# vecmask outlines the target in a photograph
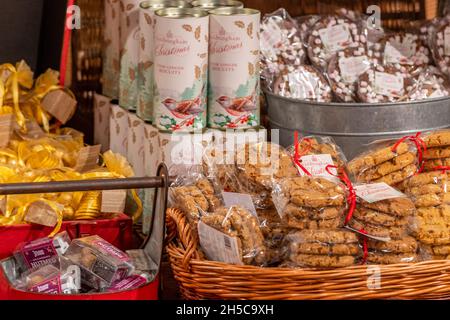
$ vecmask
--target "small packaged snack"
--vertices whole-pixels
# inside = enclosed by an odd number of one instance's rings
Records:
[[[450,166],[450,130],[440,130],[434,132],[428,133],[423,135],[423,139],[427,148],[424,152],[424,171],[433,171],[437,168]]]
[[[348,47],[353,47],[364,46],[366,43],[366,37],[362,32],[361,28],[354,22],[344,17],[338,16],[323,16],[315,23],[311,30],[308,40],[308,48],[307,50],[308,56],[312,64],[324,72],[327,68],[327,65],[333,54]]]
[[[151,276],[148,274],[144,272],[137,272],[121,280],[119,280],[114,283],[108,288],[107,287],[106,292],[110,292],[109,293],[122,291],[136,289],[143,286],[151,281]]]
[[[362,252],[357,234],[345,229],[332,229],[330,230],[305,230],[293,232],[286,237],[289,247],[289,258],[285,265],[295,267],[320,268],[326,268],[347,267],[356,264],[361,256]]]
[[[198,231],[200,243],[202,249],[210,260],[219,261],[236,264],[244,264],[261,266],[267,263],[266,256],[266,250],[263,236],[258,218],[242,207],[236,206],[219,208],[215,212],[202,216],[198,227]]]
[[[81,286],[80,283],[80,268],[73,264],[61,269],[60,269],[52,265],[46,265],[24,276],[24,282],[26,285],[26,290],[30,292],[52,294],[75,294],[79,292]]]
[[[141,249],[136,249],[134,250],[127,250],[126,253],[130,258],[133,265],[136,271],[136,272],[140,272],[153,273],[158,269],[157,266],[152,260],[146,252],[145,250]]]
[[[392,186],[399,184],[413,175],[420,170],[421,155],[423,146],[420,137],[412,136],[397,140],[389,140],[375,141],[368,145],[368,150],[357,156],[347,164],[348,170],[353,176],[356,182],[367,183],[384,182]]]
[[[332,182],[324,178],[318,177],[303,176],[284,179],[274,186],[272,197],[276,208],[281,218],[283,224],[291,228],[316,230],[317,229],[337,229],[344,226],[344,214],[347,208],[346,199],[346,192],[344,186],[339,183]]]
[[[288,98],[311,101],[324,102],[332,102],[332,94],[330,86],[324,76],[317,70],[313,67],[308,65],[302,65],[300,66],[289,66],[279,73],[275,79],[272,86],[272,91],[276,94]]]
[[[405,193],[409,195],[416,206],[417,212],[417,229],[414,235],[422,244],[430,246],[432,250],[436,252],[435,255],[441,255],[438,253],[444,253],[447,247],[450,247],[450,195],[449,191],[450,181],[450,168],[417,174],[403,183]],[[429,143],[433,143],[430,137]]]
[[[318,176],[334,178],[328,171],[335,171],[334,174],[337,174],[336,169],[332,169],[327,170],[327,166],[331,165],[337,167],[337,171],[345,170],[347,160],[344,154],[340,148],[331,137],[323,136],[307,136],[300,139],[298,137],[298,133],[294,132],[294,145],[287,148],[288,152],[294,161],[300,175],[304,176],[305,175]],[[302,167],[298,167],[300,163]]]
[[[265,15],[262,20],[260,26],[261,59],[262,67],[262,75],[267,83],[271,83],[274,78],[288,66],[296,67],[303,64],[306,56],[301,38],[301,34],[298,26],[295,20],[291,18],[285,9],[281,8],[270,14]]]
[[[282,223],[280,216],[274,207],[270,209],[258,209],[257,212],[258,219],[261,223],[261,230],[264,237],[264,242],[266,249],[266,257],[268,266],[273,266],[279,263],[284,260],[287,249],[284,243],[285,236],[290,232],[290,228]]]
[[[403,72],[391,65],[381,66],[383,65],[375,65],[360,75],[358,80],[357,93],[358,98],[361,102],[370,103],[375,103],[398,102],[406,100],[409,94],[414,88],[414,79],[409,73]]]
[[[450,19],[447,15],[447,17],[442,18],[439,22],[435,23],[432,32],[430,39],[429,45],[432,52],[433,57],[435,64],[441,72],[448,76],[450,75],[450,42],[448,38],[450,34]]]
[[[70,241],[70,237],[66,231],[59,233],[52,238],[47,237],[35,240],[20,244],[14,253],[14,256],[22,272],[28,270],[35,269],[48,264],[57,264],[59,256],[63,255],[69,247]]]
[[[365,46],[359,46],[357,47],[349,47],[333,55],[328,65],[327,74],[330,81],[333,92],[340,101],[347,102],[352,102],[356,101],[356,87],[359,76],[370,68],[372,64],[372,59],[368,56],[367,51]]]
[[[293,18],[296,20],[296,21],[299,27],[301,39],[305,45],[309,37],[310,32],[315,23],[320,19],[320,15],[304,15],[306,16],[301,16]]]
[[[412,101],[425,99],[432,98],[436,98],[445,97],[450,95],[450,84],[445,75],[444,75],[436,68],[432,66],[428,66],[419,76],[413,90],[409,94],[408,100]]]
[[[108,285],[118,280],[125,278],[133,272],[134,268],[128,255],[112,245],[97,235],[73,240],[64,256],[80,267],[82,272],[82,280],[84,284],[92,285],[93,288],[99,289],[104,286],[103,282]]]
[[[390,65],[402,72],[412,72],[431,63],[431,54],[426,43],[421,40],[419,34],[408,32],[400,32],[396,33],[387,34],[381,41],[383,48],[384,46],[383,63],[386,65]]]
[[[238,149],[236,156],[236,173],[239,184],[239,192],[251,195],[256,208],[265,209],[273,206],[271,196],[273,183],[284,178],[297,176],[297,171],[288,152],[283,147],[274,143],[264,142],[262,143],[248,143]]]

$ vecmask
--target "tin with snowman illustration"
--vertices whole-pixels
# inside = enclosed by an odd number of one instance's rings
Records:
[[[193,132],[206,127],[207,107],[208,50],[209,30],[209,20],[208,13],[200,9],[178,8],[167,8],[156,11],[156,21],[154,37],[154,102],[153,106],[154,114],[154,124],[159,130],[171,132]]]
[[[260,126],[260,116],[259,93],[260,89],[259,68],[259,30],[260,12],[253,9],[231,8],[221,8],[210,11],[209,75],[208,100],[208,127],[221,129],[250,128]]]

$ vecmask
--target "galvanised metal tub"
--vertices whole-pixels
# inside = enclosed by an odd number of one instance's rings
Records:
[[[399,103],[324,103],[304,101],[281,97],[269,92],[265,92],[268,106],[268,114],[271,129],[280,129],[280,145],[287,146],[293,144],[294,131],[298,131],[302,136],[309,135],[331,136],[343,150],[349,160],[364,149],[364,145],[375,140],[400,137],[420,131],[422,132],[450,127],[450,97],[430,99],[418,101]]]

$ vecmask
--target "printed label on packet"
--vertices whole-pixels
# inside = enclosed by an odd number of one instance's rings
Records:
[[[328,50],[328,51],[333,52],[344,49],[352,42],[352,39],[347,25],[343,24],[338,24],[330,27],[319,30],[319,35],[322,41]]]
[[[239,253],[237,240],[235,237],[231,237],[207,225],[200,221],[198,224],[198,232],[199,236],[200,244],[207,256],[209,260],[224,262],[226,263],[242,265],[243,264]]]
[[[403,82],[403,77],[397,75],[380,72],[375,72],[374,91],[379,94],[387,96],[399,96],[403,90],[404,85]]]
[[[59,275],[56,277],[48,280],[38,284],[28,289],[32,292],[40,293],[55,294],[60,294],[62,293],[62,289],[60,277]]]
[[[222,192],[222,196],[226,207],[237,206],[239,206],[243,208],[248,210],[253,215],[257,216],[257,214],[252,198],[249,194],[236,193],[230,192]]]
[[[402,193],[383,182],[380,183],[366,184],[356,185],[355,187],[356,195],[367,202],[372,203],[383,200],[397,198],[406,196]]]
[[[450,27],[446,27],[444,33],[444,52],[445,56],[450,56]]]
[[[302,156],[300,159],[302,166],[313,176],[318,176],[336,179],[337,172],[336,168],[329,168],[328,172],[325,168],[329,165],[334,166],[334,163],[330,154],[318,154],[316,155],[310,155]],[[304,176],[308,174],[301,169],[302,168],[298,168],[299,174]]]
[[[407,64],[412,65],[413,61],[410,59],[414,54],[416,47],[415,43],[410,41],[400,42],[394,41],[392,45],[389,41],[386,44],[384,54],[386,62],[389,63],[394,63]]]
[[[356,57],[343,57],[339,59],[339,67],[341,72],[342,78],[346,83],[352,83],[358,80],[359,75],[360,75],[370,68],[370,64],[366,56],[360,56]]]

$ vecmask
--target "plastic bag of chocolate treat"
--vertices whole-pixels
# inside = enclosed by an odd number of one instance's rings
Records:
[[[304,15],[306,16],[301,16],[293,18],[296,20],[296,21],[298,25],[300,32],[301,39],[304,45],[307,42],[310,32],[311,29],[314,25],[320,18],[320,16],[318,15]]]
[[[332,137],[324,136],[307,136],[299,138],[297,131],[294,134],[294,145],[288,147],[287,150],[294,161],[300,175],[304,176],[306,175],[327,177],[336,179],[337,171],[345,170],[347,159],[340,147],[335,142]],[[331,168],[327,171],[327,166],[336,166],[338,169]],[[333,174],[329,172],[331,170]]]
[[[322,16],[313,26],[307,42],[307,50],[308,56],[312,64],[322,71],[326,71],[330,58],[337,52],[345,49],[348,47],[354,47],[365,46],[366,42],[366,37],[363,33],[361,27],[356,23],[344,17],[335,15],[328,16]]]
[[[299,66],[303,64],[306,56],[301,38],[301,33],[297,22],[291,18],[285,9],[281,8],[272,13],[265,15],[262,20],[260,26],[261,60],[261,73],[266,83],[270,84],[276,76],[288,66]]]
[[[419,73],[420,69],[432,63],[431,53],[426,42],[420,39],[420,34],[417,32],[403,32],[387,33],[381,40],[381,44],[383,48],[383,64],[392,66],[404,73]]]
[[[447,17],[442,18],[434,24],[434,27],[431,33],[429,44],[435,64],[441,72],[447,76],[450,76],[450,41],[449,37],[450,33],[450,19],[447,15]]]
[[[384,66],[380,65],[374,65],[359,76],[356,92],[357,97],[360,102],[369,103],[383,103],[407,101],[410,93],[415,89],[415,80],[411,74],[398,70],[395,66],[389,65]]]
[[[327,74],[332,89],[334,94],[339,101],[346,102],[353,102],[357,101],[357,83],[360,75],[367,71],[374,63],[373,59],[368,54],[366,46],[360,46],[356,47],[349,47],[341,51],[339,51],[332,56],[328,65]]]
[[[439,71],[435,66],[429,66],[422,71],[419,75],[417,79],[413,90],[409,93],[408,100],[413,101],[426,99],[446,97],[450,95],[450,84],[446,76]]]
[[[247,210],[239,206],[232,206],[230,207],[222,207],[213,212],[203,216],[198,225],[198,234],[201,247],[207,258],[214,261],[219,261],[233,264],[262,265],[266,264],[266,248],[258,217]]]
[[[347,193],[344,185],[338,182],[334,182],[322,177],[315,177],[306,175],[283,179],[279,183],[275,184],[272,195],[273,200],[276,209],[281,218],[282,224],[290,228],[302,230],[307,229],[313,230],[328,229],[337,229],[344,226],[344,218],[347,207]]]
[[[398,140],[392,139],[375,141],[367,145],[367,149],[352,159],[347,166],[349,173],[353,176],[353,181],[361,183],[371,183],[384,182],[394,187],[409,178],[421,170],[423,154],[423,142],[419,135],[414,136],[408,136]]]
[[[300,66],[288,66],[275,77],[271,87],[272,92],[280,96],[288,98],[301,100],[321,102],[332,102],[332,90],[326,78],[315,67],[307,65],[302,65]]]
[[[315,268],[325,269],[351,266],[359,263],[362,256],[362,251],[357,234],[345,229],[330,229],[324,230],[307,229],[299,231],[294,231],[285,237],[288,248],[288,256],[283,265],[290,267]]]

